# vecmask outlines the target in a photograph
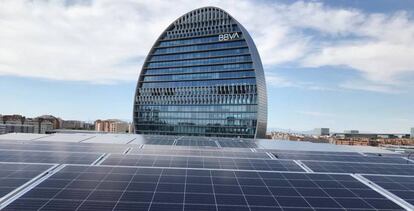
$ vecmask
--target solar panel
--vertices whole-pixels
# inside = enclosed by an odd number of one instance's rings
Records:
[[[193,156],[214,157],[218,157],[251,158],[269,158],[269,157],[266,153],[260,152],[252,152],[250,151],[246,152],[232,151],[212,150],[208,150],[186,149],[188,150],[178,149],[165,150],[155,149],[145,149],[135,148],[129,154],[155,155],[165,155],[188,156]]]
[[[105,144],[100,144],[72,143],[50,142],[41,142],[19,143],[6,143],[0,142],[0,150],[18,150],[41,151],[57,151],[80,152],[101,152],[120,153],[124,152],[128,147],[125,145],[109,144],[111,145]]]
[[[35,139],[33,140],[36,141],[45,141],[64,142],[72,142],[77,143],[94,137],[98,134],[86,134],[82,133],[70,134],[60,133],[56,133],[48,136],[43,137]]]
[[[372,181],[383,188],[392,193],[403,199],[407,202],[414,206],[414,174],[413,177],[399,176],[389,176],[367,175],[362,175],[366,178]]]
[[[257,148],[257,144],[253,141],[249,140],[237,139],[232,139],[224,140],[226,139],[221,139],[217,141],[219,143],[220,147],[233,147],[238,148],[236,147],[245,148]]]
[[[96,136],[81,142],[86,143],[100,143],[119,144],[126,144],[132,141],[136,138],[136,136],[129,134],[105,134],[97,136]]]
[[[11,192],[18,187],[24,184],[37,176],[51,167],[53,165],[30,164],[14,163],[0,163],[0,201],[6,195]]]
[[[46,174],[23,190],[21,185],[25,179],[31,180],[52,165],[45,165],[33,172],[28,169],[14,173],[1,173],[8,169],[0,164],[0,192],[14,194],[11,200],[2,200],[0,195],[0,209],[11,202],[4,210],[172,210],[326,210],[402,210],[393,201],[403,205],[386,194],[379,194],[382,190],[366,183],[360,175],[352,176],[348,173],[357,173],[382,176],[389,179],[370,179],[404,199],[409,200],[413,191],[405,188],[412,187],[412,181],[405,181],[406,175],[414,175],[414,164],[398,156],[379,156],[375,154],[343,151],[322,151],[315,145],[312,151],[280,150],[285,148],[259,149],[257,143],[272,142],[268,140],[259,140],[207,137],[174,136],[89,134],[72,136],[67,134],[62,136],[51,135],[31,141],[28,136],[14,143],[8,140],[0,141],[0,161],[14,162],[11,166],[24,162],[33,164],[24,164],[33,168],[40,163],[59,163],[63,164]],[[297,147],[302,143],[296,143],[297,149],[305,149]],[[313,170],[318,173],[305,173]],[[339,145],[332,150],[341,149]],[[60,136],[62,140],[54,140]]]
[[[349,175],[266,172],[177,169],[132,168],[93,166],[67,166],[7,206],[4,210],[24,210],[28,208],[32,210],[55,210],[62,208],[73,210],[238,210],[342,210],[346,209],[365,210],[403,210],[399,206],[358,181]]]
[[[312,160],[331,161],[352,162],[359,162],[380,163],[395,163],[406,164],[408,161],[399,157],[372,157],[360,155],[350,156],[333,155],[327,154],[303,154],[297,153],[299,154],[289,153],[282,153],[278,152],[280,153],[273,153],[274,156],[280,159],[304,160]]]
[[[373,157],[407,157],[408,155],[409,154],[399,153],[364,153],[365,155]]]
[[[179,139],[176,141],[176,145],[179,146],[195,146],[218,147],[215,141],[213,140],[197,140],[186,138],[188,139]]]
[[[294,162],[289,160],[277,160],[255,159],[245,159],[223,158],[200,157],[178,156],[147,155],[131,155],[111,154],[108,158],[103,161],[102,165],[131,166],[139,166],[162,167],[194,168],[223,169],[233,169],[254,170],[277,171],[303,171],[303,169]]]
[[[9,140],[16,141],[27,141],[37,139],[43,137],[50,136],[46,134],[24,133],[6,133],[8,134],[3,134],[0,136],[0,140],[3,141],[11,141]]]
[[[49,151],[51,152],[33,151],[20,151],[4,150],[0,150],[0,162],[13,162],[36,163],[56,163],[79,164],[91,164],[103,154],[91,153],[82,153],[60,152],[55,152]]]
[[[279,154],[286,154],[305,155],[326,155],[326,156],[330,155],[343,156],[363,156],[359,153],[355,152],[351,152],[333,151],[311,151],[293,150],[283,150],[265,149],[257,149],[257,151],[264,151]]]
[[[396,175],[414,175],[414,164],[390,164],[368,163],[363,163],[341,162],[335,162],[313,161],[301,161],[311,169],[316,172],[323,172],[346,173],[350,173],[371,174],[375,174]]]

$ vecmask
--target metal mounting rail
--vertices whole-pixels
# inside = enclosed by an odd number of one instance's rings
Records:
[[[129,152],[134,148],[130,147],[126,149],[123,153],[124,155],[129,154]]]
[[[92,137],[88,137],[84,139],[83,139],[76,143],[83,143],[83,142],[96,137],[98,136],[90,136]]]
[[[414,163],[414,160],[408,159],[410,158],[402,157],[404,160],[407,160],[407,164],[409,164],[409,162]]]
[[[222,147],[217,140],[213,141],[215,142],[218,147],[218,148],[222,148]]]
[[[274,160],[278,158],[276,157],[270,152],[266,152],[266,153],[270,158]]]
[[[39,175],[17,188],[13,191],[6,195],[1,198],[0,199],[0,210],[4,209],[7,206],[15,200],[22,196],[23,195],[42,182],[66,166],[67,165],[61,164],[56,164]]]
[[[313,173],[314,171],[302,162],[299,160],[292,160],[304,170],[308,173]]]
[[[359,174],[352,174],[350,175],[359,181],[382,195],[395,203],[405,209],[409,211],[410,211],[414,210],[414,206],[404,200],[392,193],[387,190],[376,184],[370,180],[364,177],[363,175]]]
[[[110,156],[110,153],[104,153],[94,161],[91,165],[93,166],[100,165],[106,158]]]

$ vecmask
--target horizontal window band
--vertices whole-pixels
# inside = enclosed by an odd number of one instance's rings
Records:
[[[178,80],[161,81],[139,81],[139,83],[157,83],[174,82],[179,82],[196,81],[202,81],[219,80],[225,80],[238,79],[255,78],[257,77],[251,76],[244,76],[246,77],[241,77],[225,78],[220,78],[204,79],[194,79]]]
[[[212,71],[196,72],[188,72],[174,73],[156,74],[145,74],[147,73],[142,74],[143,77],[148,76],[154,76],[171,75],[181,75],[194,74],[211,73],[231,72],[235,72],[250,71],[255,71],[255,69],[251,68],[246,68],[248,69],[244,69],[226,70],[216,70]]]
[[[203,49],[187,51],[167,52],[169,53],[150,53],[148,57],[149,58],[153,56],[160,56],[167,55],[182,54],[195,53],[206,52],[213,51],[228,50],[237,49],[248,48],[248,45],[242,45],[238,46],[231,46],[223,47],[208,49]]]
[[[183,65],[177,66],[159,67],[147,67],[145,65],[143,69],[149,70],[152,69],[158,69],[173,68],[192,67],[210,66],[223,65],[240,64],[253,63],[253,61],[241,61],[237,62],[227,62],[211,64],[207,64],[191,65]]]
[[[153,61],[149,61],[146,63],[151,64],[165,62],[183,61],[201,60],[205,60],[219,58],[228,58],[242,56],[249,56],[252,54],[248,53],[241,53],[243,54],[226,55],[216,56],[204,57],[200,57],[184,59],[168,60]]]

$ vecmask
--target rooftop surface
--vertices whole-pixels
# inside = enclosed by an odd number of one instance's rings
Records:
[[[0,209],[9,210],[251,210],[414,210],[414,161],[403,156],[380,148],[349,146],[304,142],[198,137],[168,136],[152,136],[129,134],[57,134],[48,135],[40,134],[10,134],[0,135]]]

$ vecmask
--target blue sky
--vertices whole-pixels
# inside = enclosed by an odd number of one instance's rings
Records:
[[[402,0],[320,1],[185,1],[79,1],[9,1],[0,4],[0,91],[0,114],[22,114],[28,116],[51,114],[66,119],[77,119],[91,121],[100,118],[116,118],[131,120],[133,94],[143,59],[157,37],[171,22],[186,12],[202,6],[213,5],[225,9],[244,25],[254,38],[262,58],[266,72],[269,104],[268,127],[298,130],[310,130],[316,127],[329,127],[336,131],[351,129],[375,132],[408,132],[414,123],[414,2]]]

